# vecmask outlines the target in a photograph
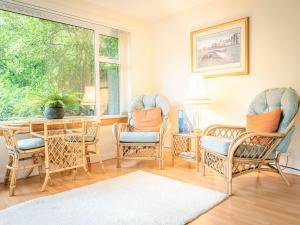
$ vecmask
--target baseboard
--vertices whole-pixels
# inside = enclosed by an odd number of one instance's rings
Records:
[[[285,170],[283,167],[283,172],[289,174],[291,174],[300,176],[300,171],[295,170],[287,168]]]

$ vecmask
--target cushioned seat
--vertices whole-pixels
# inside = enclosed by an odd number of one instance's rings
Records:
[[[121,132],[120,135],[120,142],[133,143],[158,143],[159,141],[159,133],[157,132]]]
[[[232,140],[230,139],[222,138],[211,136],[203,136],[201,139],[201,146],[206,149],[223,155],[227,155],[228,154],[228,150]]]
[[[210,136],[203,136],[201,139],[201,146],[206,149],[213,152],[221,154],[225,156],[227,156],[229,147],[232,141],[231,139],[222,138],[218,137]],[[264,148],[259,145],[255,145],[257,146],[251,146],[252,152],[251,150],[249,155],[249,151],[244,151],[245,149],[239,149],[236,151],[234,156],[244,158],[249,157],[253,158],[252,157],[256,158],[260,155]],[[276,152],[274,151],[269,155],[268,159],[274,159],[276,156]],[[246,145],[245,148],[249,145]],[[253,149],[254,147],[255,151]]]
[[[30,138],[26,139],[18,140],[17,142],[19,149],[24,150],[28,150],[44,147],[44,139],[42,138]]]

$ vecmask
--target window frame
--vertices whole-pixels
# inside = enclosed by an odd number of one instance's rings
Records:
[[[93,21],[71,15],[40,7],[35,6],[30,4],[18,2],[14,2],[7,0],[3,0],[5,1],[1,2],[0,9],[24,15],[52,21],[80,27],[89,29],[93,31],[94,35],[93,41],[94,47],[94,69],[95,91],[96,95],[95,98],[96,102],[95,109],[97,118],[118,118],[127,116],[127,110],[121,109],[120,115],[101,115],[100,102],[100,73],[99,62],[105,62],[118,64],[120,68],[122,64],[120,54],[120,41],[118,47],[119,54],[118,55],[118,59],[111,59],[107,57],[100,56],[99,51],[99,35],[105,35],[120,38],[118,33],[124,31],[116,28],[105,26]],[[124,75],[119,69],[120,81],[119,85],[120,95],[120,107],[125,104],[123,102],[131,96],[127,96],[131,92],[124,93],[127,97],[122,98],[121,85],[121,80],[125,80],[129,81],[130,74],[129,69]],[[130,57],[130,53],[128,51],[127,57]],[[126,63],[130,62],[129,58]],[[129,90],[129,83],[127,83],[128,87]],[[125,79],[121,77],[128,77]]]

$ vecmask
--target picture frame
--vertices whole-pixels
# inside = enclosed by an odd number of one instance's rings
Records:
[[[190,36],[191,38],[191,63],[193,73],[200,73],[205,78],[212,78],[226,76],[245,75],[249,74],[249,17],[243,18],[221,24],[198,30],[192,31]]]

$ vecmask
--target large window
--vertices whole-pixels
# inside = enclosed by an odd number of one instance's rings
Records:
[[[3,10],[0,10],[0,120],[28,117],[42,117],[43,107],[40,103],[40,99],[46,97],[65,94],[75,97],[78,101],[65,107],[65,116],[90,115],[96,114],[94,109],[99,109],[98,115],[120,115],[120,77],[119,42],[118,31],[111,35],[106,32],[101,33],[98,28],[94,30],[55,21],[33,17]],[[100,48],[95,50],[95,45]],[[96,62],[99,66],[95,67]],[[95,44],[97,40],[99,45]]]
[[[18,14],[6,11],[0,10],[0,107],[0,120],[19,117],[27,117],[42,116],[42,105],[38,105],[38,100],[50,94],[56,94],[67,93],[70,95],[76,95],[81,98],[86,86],[94,85],[94,62],[93,31],[88,29],[78,27],[51,21]],[[88,111],[79,102],[66,108],[65,115],[87,115]]]

